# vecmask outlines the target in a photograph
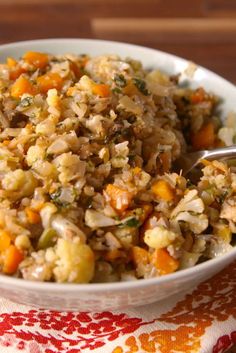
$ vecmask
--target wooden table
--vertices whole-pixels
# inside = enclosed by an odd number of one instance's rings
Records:
[[[231,81],[236,82],[236,71],[235,67],[236,57],[236,0],[0,0],[0,43],[37,38],[68,37],[89,37],[131,42],[156,48],[188,58],[218,73]]]
[[[139,44],[159,49],[187,58],[216,72],[231,81],[236,83],[236,0],[0,0],[0,43],[39,38],[68,37],[77,37],[109,39]]]

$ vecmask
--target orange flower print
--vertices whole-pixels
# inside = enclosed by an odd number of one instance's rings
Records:
[[[236,319],[236,308],[235,304],[236,298],[236,262],[218,274],[211,279],[199,285],[192,293],[187,295],[183,300],[177,303],[173,309],[154,320],[158,328],[150,332],[142,330],[143,332],[135,336],[131,335],[125,340],[123,348],[119,346],[114,349],[111,353],[131,353],[135,352],[146,353],[198,353],[201,347],[201,340],[207,328],[211,326],[215,320],[224,322],[231,316]],[[166,326],[170,326],[170,329],[162,329]]]

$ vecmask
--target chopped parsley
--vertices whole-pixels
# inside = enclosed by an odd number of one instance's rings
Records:
[[[122,74],[116,74],[114,77],[114,81],[117,86],[122,88],[126,86],[127,84],[127,82],[125,78]]]
[[[72,202],[74,202],[75,201],[77,197],[77,193],[75,189],[73,189],[72,193],[73,200],[69,202],[67,201],[63,201],[63,191],[64,191],[60,186],[56,191],[50,194],[50,197],[52,201],[57,207],[62,208],[66,208],[70,206]]]
[[[139,226],[140,224],[139,220],[135,217],[131,217],[133,218],[130,218],[126,221],[120,224],[119,227],[131,227],[131,228],[135,227],[135,228]]]
[[[61,201],[59,199],[61,195],[62,189],[63,188],[58,188],[56,191],[50,194],[50,197],[55,204],[61,204]]]
[[[150,92],[148,90],[146,86],[146,82],[143,80],[138,78],[134,78],[133,80],[135,85],[142,94],[146,96],[150,95]]]
[[[216,198],[216,199],[220,204],[224,204],[223,203],[225,200],[229,195],[231,191],[231,189],[227,189],[229,190],[226,190],[222,193],[224,194],[222,194],[217,197]]]
[[[20,106],[25,107],[30,107],[28,106],[32,105],[33,101],[33,98],[31,97],[27,97],[21,100],[23,101],[20,102]]]
[[[122,93],[121,89],[117,87],[113,88],[112,91],[114,93],[119,93],[117,94]]]

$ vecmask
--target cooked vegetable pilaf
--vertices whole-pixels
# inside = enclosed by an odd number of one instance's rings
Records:
[[[202,177],[195,186],[189,180],[171,171],[173,161],[183,152],[233,144],[236,133],[236,117],[230,113],[225,127],[221,127],[216,111],[219,99],[201,87],[194,89],[180,87],[179,76],[169,76],[157,70],[151,71],[145,70],[139,62],[128,58],[124,60],[114,55],[91,58],[85,55],[71,55],[55,56],[43,53],[26,52],[20,60],[9,58],[0,67],[0,273],[29,280],[78,283],[123,281],[160,276],[193,266],[198,263],[230,251],[236,229],[236,171],[223,163],[203,161]]]

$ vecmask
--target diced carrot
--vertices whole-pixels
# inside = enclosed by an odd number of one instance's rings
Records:
[[[179,265],[179,261],[175,259],[169,254],[167,250],[163,249],[156,249],[153,253],[151,257],[151,261],[158,271],[160,275],[168,274],[174,272],[178,269]]]
[[[2,142],[4,146],[8,146],[10,144],[11,140],[5,140]]]
[[[104,256],[104,259],[107,261],[111,261],[111,262],[117,259],[118,258],[122,257],[123,255],[122,251],[121,251],[118,249],[112,249],[114,250],[107,251]]]
[[[140,91],[138,89],[132,81],[130,81],[123,89],[123,93],[129,96],[140,95]]]
[[[92,90],[93,94],[97,95],[103,98],[109,97],[111,93],[110,90],[109,86],[105,84],[98,84],[94,83],[92,87]]]
[[[34,95],[36,92],[35,88],[29,80],[29,79],[22,75],[13,83],[13,84],[11,88],[11,96],[15,98],[17,98],[21,97],[24,93],[26,93]]]
[[[27,217],[29,223],[32,224],[37,224],[41,222],[41,218],[39,214],[36,210],[34,210],[31,208],[27,207],[25,210]]]
[[[49,59],[47,54],[42,53],[38,52],[28,51],[23,55],[23,59],[29,64],[33,65],[36,69],[37,68],[41,69],[47,66]]]
[[[6,274],[12,274],[16,272],[20,263],[23,259],[24,257],[22,252],[14,245],[10,245],[4,253],[3,256],[4,260],[3,261],[3,272]]]
[[[192,103],[195,104],[203,102],[205,99],[206,94],[204,89],[202,87],[198,88],[195,92],[193,92],[190,98]]]
[[[135,169],[134,167],[132,171],[134,175],[140,174],[139,173],[143,170],[139,167],[135,167]]]
[[[174,199],[175,194],[173,189],[167,181],[163,180],[158,180],[153,184],[151,189],[154,194],[158,197],[166,201],[170,201]]]
[[[7,59],[7,63],[6,61],[8,67],[11,68],[15,67],[17,65],[17,61],[13,58],[12,57],[8,57]]]
[[[74,86],[70,87],[69,87],[66,93],[68,97],[69,96],[73,96],[74,92],[76,91],[76,87]]]
[[[140,264],[147,265],[150,261],[150,256],[147,250],[144,249],[138,246],[133,246],[131,250],[131,258],[136,267],[137,266]]]
[[[192,136],[191,141],[193,147],[195,151],[196,150],[206,149],[214,146],[215,137],[214,126],[212,122],[208,122],[210,123],[205,124],[197,133]]]
[[[17,66],[15,67],[10,69],[9,74],[10,81],[11,80],[15,80],[22,74],[26,72],[27,71],[23,68],[19,66]]]
[[[32,123],[27,123],[25,127],[25,129],[30,129],[28,130],[32,129],[33,125]]]
[[[16,80],[21,74],[26,72],[26,70],[24,68],[20,67],[18,63],[14,58],[8,57],[7,60],[7,65],[10,70],[9,71],[9,76],[10,80]]]
[[[133,194],[132,193],[117,186],[112,184],[108,184],[105,190],[106,194],[109,196],[111,206],[118,211],[122,212],[126,210],[129,206],[132,200],[133,196]]]
[[[57,73],[45,73],[47,74],[38,77],[37,79],[37,83],[39,87],[39,91],[42,93],[47,93],[49,89],[53,89],[54,88],[58,90],[59,90],[62,88],[63,80],[59,74]]]
[[[4,251],[10,246],[11,242],[11,237],[9,232],[2,230],[0,230],[0,252]]]
[[[142,225],[152,212],[153,211],[153,207],[152,204],[141,204],[143,205],[139,205],[137,209],[135,208],[133,209],[129,209],[123,212],[122,217],[126,218],[131,217],[135,217],[138,222],[137,228],[138,227],[141,225]],[[140,211],[141,208],[141,213]],[[137,210],[137,213],[136,211]]]

